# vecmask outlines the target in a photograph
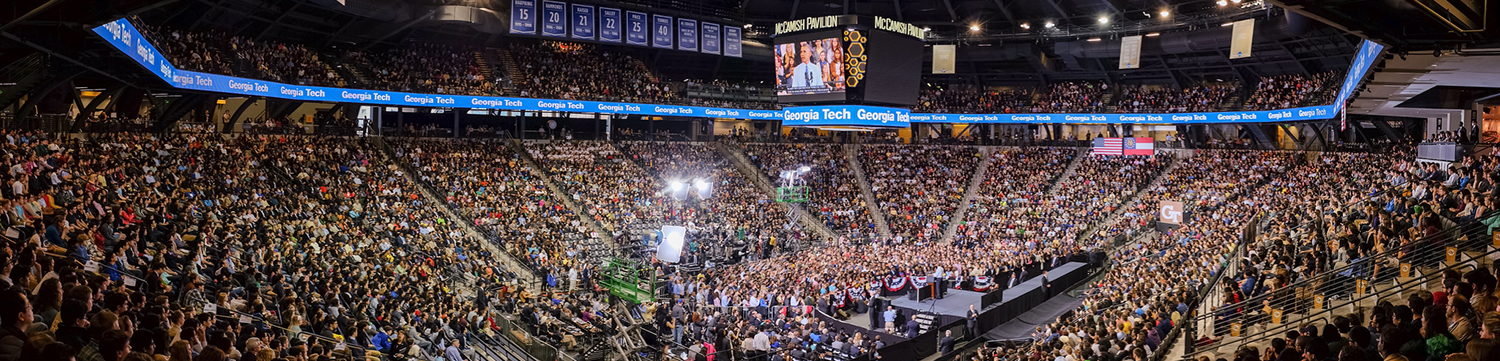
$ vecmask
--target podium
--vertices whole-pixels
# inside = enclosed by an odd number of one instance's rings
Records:
[[[908,292],[908,299],[920,302],[931,298],[942,299],[947,290],[942,280],[935,281],[937,282],[929,283],[916,289],[916,292]]]

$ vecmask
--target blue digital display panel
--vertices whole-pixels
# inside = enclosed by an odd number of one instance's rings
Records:
[[[621,19],[621,9],[599,7],[599,41],[618,43],[622,42]]]
[[[1147,124],[1190,124],[1275,122],[1331,119],[1337,109],[1331,105],[1324,105],[1289,109],[1261,111],[1144,114],[1139,113],[1117,114],[1067,114],[1059,113],[1037,114],[947,114],[915,113],[911,114],[911,122],[916,123],[1037,123],[1085,124],[1102,123],[1117,124],[1124,123]]]
[[[595,28],[594,7],[589,5],[572,4],[572,9],[571,25],[572,33],[572,38],[586,40],[595,40]]]
[[[704,22],[701,23],[702,33],[700,48],[703,53],[716,54],[720,54],[721,50],[720,24]]]
[[[698,21],[689,19],[678,19],[677,23],[678,29],[678,50],[698,52]]]
[[[784,114],[782,126],[845,126],[905,128],[911,124],[911,115],[908,109],[853,105],[829,105],[822,106],[788,107],[783,109]]]
[[[513,0],[511,8],[511,23],[509,32],[513,34],[527,34],[534,35],[536,32],[536,27],[535,16],[536,18],[535,0]]]
[[[1341,107],[1346,104],[1347,99],[1352,96],[1362,78],[1380,56],[1383,46],[1368,40],[1364,40],[1354,58],[1339,91],[1334,104]]]
[[[674,48],[673,39],[674,35],[673,26],[673,17],[662,15],[653,15],[652,47],[670,49]]]
[[[631,11],[627,11],[626,34],[625,44],[641,46],[649,46],[649,41],[650,27],[648,23],[648,14]]]
[[[543,1],[543,14],[541,35],[555,37],[567,37],[567,12],[566,3],[553,1]]]
[[[397,106],[470,108],[507,110],[583,112],[661,116],[683,116],[767,120],[782,120],[785,126],[838,126],[905,127],[912,123],[954,123],[977,124],[987,123],[1090,124],[1105,123],[1122,124],[1209,124],[1302,121],[1332,119],[1340,109],[1338,104],[1263,111],[1143,114],[949,114],[911,113],[905,109],[849,105],[790,107],[782,111],[545,99],[431,94],[291,85],[282,83],[176,69],[128,20],[119,19],[95,28],[94,32],[124,54],[175,88],[271,98]],[[1379,57],[1380,45],[1367,42],[1361,49],[1349,74],[1357,82]],[[1340,100],[1347,99],[1353,91],[1347,80],[1339,95]],[[729,30],[739,30],[734,27],[724,27],[727,56]]]

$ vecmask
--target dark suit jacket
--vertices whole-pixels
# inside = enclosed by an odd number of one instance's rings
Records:
[[[940,354],[945,354],[951,352],[953,348],[954,340],[952,337],[946,336],[939,340]]]
[[[916,338],[920,330],[921,326],[919,322],[913,319],[906,323],[907,331],[907,338],[910,339]]]

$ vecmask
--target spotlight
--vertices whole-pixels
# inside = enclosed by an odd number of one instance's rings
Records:
[[[701,179],[694,179],[693,184],[694,182],[694,187],[699,190],[704,190],[708,188],[708,183],[705,181]]]
[[[969,30],[972,32],[978,32],[982,29],[976,23],[975,25],[971,25],[969,26]]]
[[[1241,0],[1230,0],[1232,3],[1237,4],[1241,3],[1243,1]]]
[[[1109,18],[1106,16],[1102,16],[1097,19],[1097,21],[1101,24],[1108,24],[1109,22]]]
[[[1159,14],[1161,17],[1165,18],[1170,16],[1170,12],[1166,10],[1162,10]]]
[[[1224,7],[1228,5],[1228,2],[1225,0],[1220,0],[1216,2],[1219,7]]]
[[[669,189],[674,192],[678,192],[682,190],[684,186],[684,185],[681,181],[673,180],[675,181],[671,181],[669,185]]]
[[[1055,27],[1055,24],[1051,21],[1049,21],[1044,24],[1044,27],[1049,29]]]
[[[750,29],[752,26],[752,24],[745,24],[742,26],[746,29]]]
[[[801,172],[807,172],[811,170],[810,167],[806,166],[803,166],[798,169]]]
[[[1019,25],[1022,29],[1026,29],[1029,30],[1030,28],[1030,27],[1029,23],[1023,23]]]

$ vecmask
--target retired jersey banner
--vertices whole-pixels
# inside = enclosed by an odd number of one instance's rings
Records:
[[[704,22],[700,24],[701,30],[701,38],[700,43],[701,52],[712,54],[720,54],[722,41],[721,38],[721,28],[719,24]]]
[[[535,0],[513,0],[511,8],[511,23],[509,32],[513,34],[528,34],[532,35],[536,34],[536,24],[535,20],[536,16]]]
[[[625,43],[630,45],[649,46],[649,41],[650,27],[648,23],[648,14],[631,11],[626,11]]]
[[[572,19],[571,23],[572,33],[572,38],[586,40],[595,40],[595,18],[594,7],[589,5],[572,4]]]
[[[553,1],[543,1],[543,14],[541,35],[555,37],[568,37],[566,14],[567,12],[566,3]]]
[[[678,50],[698,52],[698,21],[690,19],[677,19],[678,35]]]
[[[1255,18],[1238,21],[1233,23],[1232,40],[1229,59],[1239,59],[1251,57],[1255,22]]]
[[[724,26],[723,41],[723,54],[727,56],[736,57],[742,57],[741,38],[741,28],[730,26]]]
[[[674,48],[673,35],[674,35],[673,26],[673,17],[662,15],[653,15],[652,25],[654,30],[652,32],[652,47],[670,49]]]
[[[621,28],[622,24],[621,17],[621,9],[601,7],[599,9],[598,34],[599,41],[619,43],[622,41],[622,33]]]

